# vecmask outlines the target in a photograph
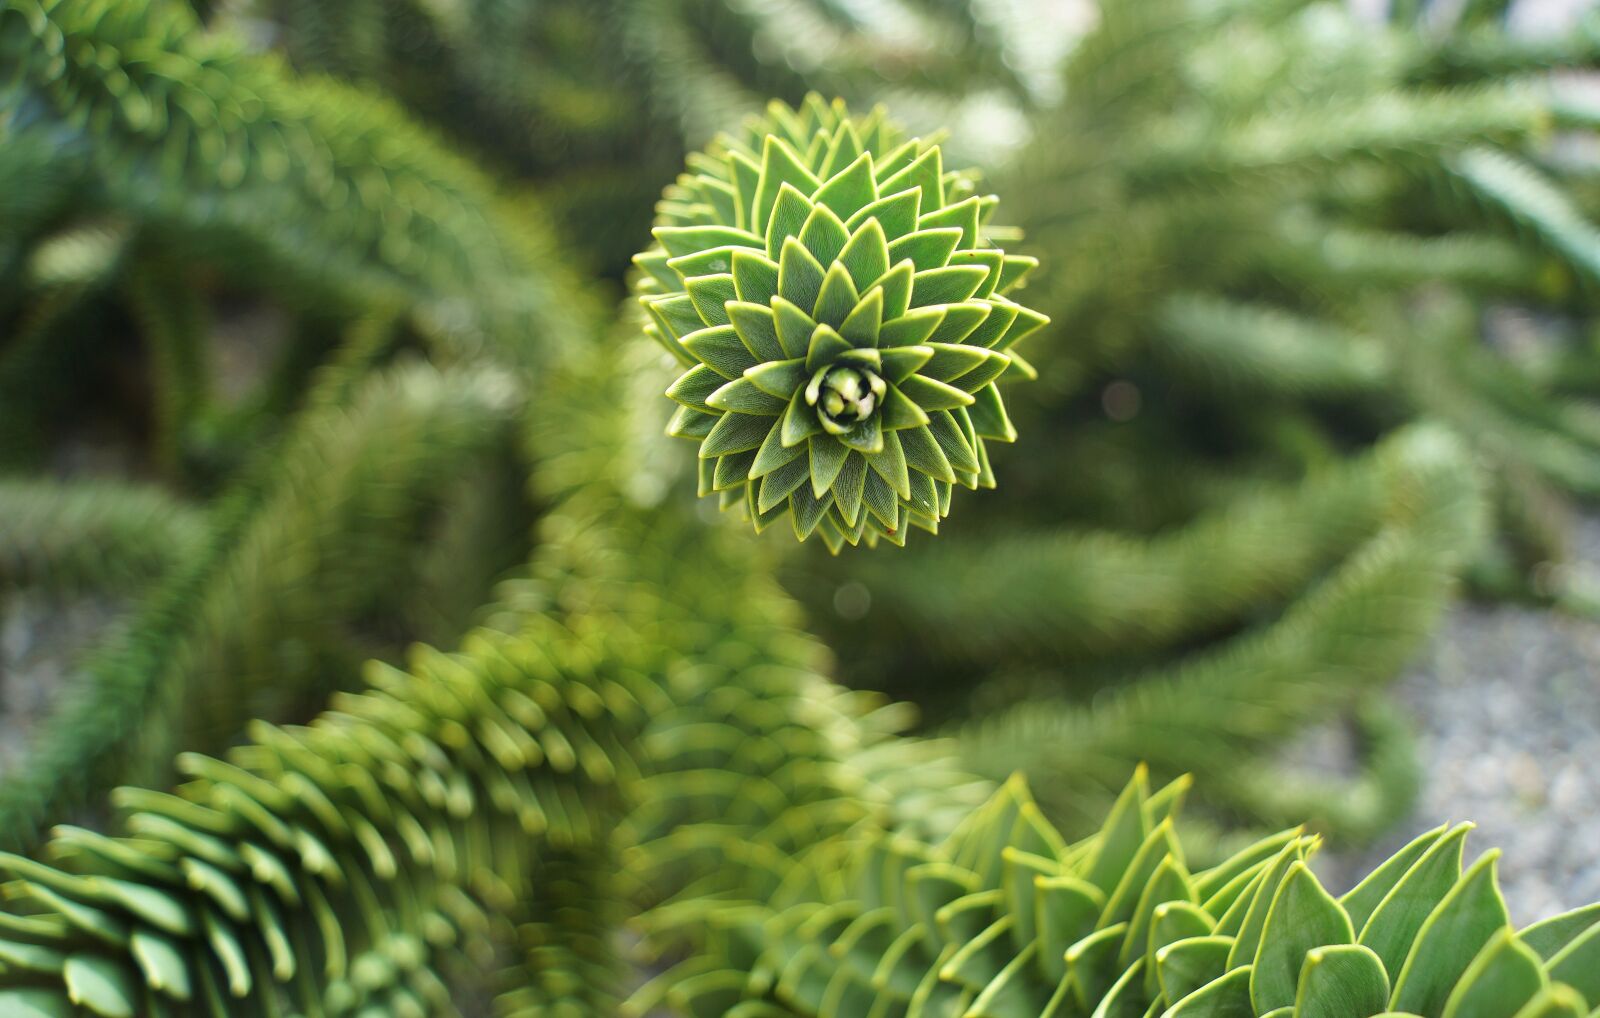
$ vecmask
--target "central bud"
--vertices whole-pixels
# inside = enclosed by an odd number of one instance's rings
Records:
[[[805,391],[806,402],[817,409],[819,421],[826,432],[836,435],[844,434],[859,422],[867,420],[880,405],[886,393],[886,384],[880,376],[869,369],[835,363],[820,369],[813,375]]]

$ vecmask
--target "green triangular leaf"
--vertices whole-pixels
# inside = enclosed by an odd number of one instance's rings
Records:
[[[926,426],[907,426],[898,433],[908,466],[943,482],[954,483],[956,479],[950,463]]]
[[[928,343],[927,348],[933,350],[933,356],[919,373],[939,381],[952,382],[986,361],[986,350],[961,344]]]
[[[742,489],[747,484],[756,453],[750,451],[717,457],[713,476],[713,491],[725,492],[735,488]]]
[[[760,256],[763,252],[757,248],[725,246],[709,249],[673,259],[669,263],[669,267],[683,279],[704,275],[724,274],[730,272],[736,255],[741,252]]]
[[[860,298],[848,273],[842,265],[835,262],[828,270],[822,281],[813,314],[818,323],[827,325],[835,329],[841,329],[845,320],[855,309]],[[881,302],[881,295],[875,298]]]
[[[762,237],[730,226],[662,226],[654,228],[653,234],[673,259],[721,247],[763,247]]]
[[[885,479],[902,499],[908,499],[910,495],[910,484],[907,460],[900,440],[892,430],[882,435],[882,447],[879,452],[866,454],[866,463],[876,472]]]
[[[1366,1018],[1386,1011],[1389,995],[1389,980],[1381,962],[1369,949],[1358,945],[1345,944],[1312,948],[1307,954],[1299,974],[1295,1000],[1294,1018]]]
[[[1344,911],[1302,862],[1297,861],[1291,864],[1271,903],[1252,967],[1250,997],[1257,1014],[1294,1004],[1302,970],[1308,952],[1314,948],[1351,943],[1355,934]]]
[[[1395,983],[1391,1009],[1408,1010],[1425,1018],[1439,1018],[1449,994],[1476,955],[1498,931],[1509,928],[1509,917],[1495,880],[1496,852],[1490,851],[1480,858],[1443,898],[1424,923]]]
[[[891,260],[882,225],[876,220],[869,219],[856,230],[838,255],[838,261],[845,266],[858,290],[864,290],[889,270]]]
[[[964,308],[986,307],[987,311],[982,319],[962,340],[966,344],[980,347],[991,348],[1005,335],[1016,319],[1019,309],[1016,304],[987,302],[983,305],[965,304],[960,306]]]
[[[819,324],[812,335],[805,362],[806,370],[809,374],[834,363],[840,355],[851,350],[851,345],[847,342],[832,328],[824,324]]]
[[[853,231],[870,219],[877,219],[889,242],[915,230],[921,202],[921,192],[913,188],[882,197],[859,210],[846,220],[846,227]]]
[[[782,444],[782,424],[774,421],[750,466],[749,475],[752,479],[759,479],[800,457],[808,451],[808,447],[799,443],[789,448]]]
[[[869,471],[864,479],[863,494],[863,503],[871,514],[886,528],[892,529],[896,526],[898,510],[898,501],[891,487],[877,474]]]
[[[773,308],[735,301],[727,306],[731,323],[749,352],[759,362],[782,360],[789,356],[779,339]],[[805,326],[807,337],[814,323]]]
[[[894,266],[883,276],[873,284],[873,288],[881,288],[883,292],[884,308],[884,319],[886,323],[905,315],[910,306],[914,274],[910,261],[902,261]]]
[[[727,302],[738,300],[732,274],[717,274],[708,276],[692,277],[685,281],[685,287],[697,313],[707,326],[726,325],[731,323],[726,310]]]
[[[788,401],[809,378],[803,359],[796,358],[778,361],[770,361],[747,369],[744,376],[764,392]]]
[[[1028,276],[1039,264],[1038,259],[1031,256],[1007,254],[1004,258],[996,291],[1002,293],[1006,293],[1025,284]]]
[[[881,193],[891,194],[913,187],[921,189],[921,209],[939,210],[944,204],[942,155],[938,146],[931,146],[907,166],[883,180],[879,188]]]
[[[843,249],[850,236],[843,223],[835,213],[825,205],[817,205],[810,214],[799,235],[800,241],[822,267],[831,265]]]
[[[765,306],[778,292],[778,264],[756,252],[740,250],[732,254],[732,272],[739,301]]]
[[[971,298],[984,281],[986,270],[979,266],[947,266],[914,273],[910,307],[921,307],[946,304],[958,304]]]
[[[806,357],[817,325],[806,311],[781,297],[776,297],[772,303],[778,336],[785,358]]]
[[[702,411],[711,410],[705,399],[724,384],[726,379],[710,367],[702,364],[691,369],[676,379],[664,394],[687,407]]]
[[[683,346],[690,354],[728,380],[738,379],[746,369],[755,366],[756,361],[733,326],[723,325],[700,330],[684,338]]]
[[[779,260],[779,292],[784,299],[809,312],[815,306],[824,276],[823,267],[798,240],[791,238],[785,241]]]
[[[698,455],[704,459],[757,449],[763,442],[773,423],[772,418],[736,413],[727,413],[722,416],[702,443]]]
[[[1441,1018],[1508,1018],[1525,1006],[1547,983],[1538,954],[1515,936],[1509,927],[1496,932],[1463,973],[1445,1003]]]
[[[874,177],[872,154],[864,152],[847,167],[825,182],[813,197],[815,201],[830,208],[842,218],[847,218],[878,199],[878,192]]]
[[[729,382],[711,394],[707,400],[708,405],[715,409],[731,412],[767,416],[776,416],[784,412],[788,405],[788,395],[775,396],[760,389],[748,378],[740,378]]]
[[[885,379],[891,383],[898,383],[915,373],[933,357],[933,350],[926,346],[901,346],[881,349],[879,351]]]
[[[644,298],[642,303],[654,320],[668,336],[678,340],[707,326],[688,294],[676,294],[665,297]]]
[[[884,347],[912,346],[924,343],[938,328],[943,320],[945,308],[918,308],[893,319],[885,321],[879,335],[879,346]]]
[[[1255,1018],[1255,1013],[1251,1008],[1248,988],[1251,970],[1247,965],[1231,971],[1180,1000],[1165,1013],[1165,1018]]]
[[[820,499],[828,493],[842,468],[850,450],[833,436],[824,434],[810,436],[809,443],[810,480],[813,493]]]
[[[986,299],[993,293],[999,280],[1004,254],[999,250],[980,249],[959,251],[952,255],[950,261],[950,265],[969,265],[984,268],[986,275],[974,295],[974,299]]]
[[[860,298],[839,327],[841,336],[853,345],[863,349],[877,348],[881,331],[883,308],[882,290],[874,289],[865,298]]]
[[[775,260],[779,257],[784,241],[791,237],[798,237],[804,225],[812,213],[814,206],[803,194],[791,185],[785,184],[780,191],[764,234],[764,246],[769,259]]]
[[[952,227],[962,230],[959,247],[963,249],[972,249],[978,244],[980,199],[974,196],[952,205],[936,209],[921,216],[918,223],[919,230],[925,230]]]
[[[63,980],[71,1001],[107,1018],[133,1018],[140,1008],[138,991],[131,975],[121,964],[96,954],[81,952],[68,958],[63,969]]]
[[[1519,934],[1521,941],[1534,950],[1541,958],[1549,959],[1587,930],[1600,923],[1600,903],[1596,903],[1536,922],[1525,928]]]
[[[910,258],[919,272],[948,265],[950,257],[962,239],[962,232],[959,226],[926,230],[920,229],[899,238],[888,248],[892,262]]]
[[[927,378],[921,375],[911,375],[897,384],[901,392],[926,411],[947,410],[972,405],[975,400],[973,396],[953,386]]]
[[[845,522],[855,529],[851,537],[859,538],[860,511],[864,494],[865,477],[867,472],[865,460],[860,452],[851,452],[833,484],[832,488],[834,501]]]
[[[823,429],[815,409],[806,403],[803,388],[797,388],[782,421],[781,443],[786,447],[797,447],[811,436],[820,433]]]
[[[1550,978],[1570,985],[1588,999],[1600,1000],[1600,926],[1595,926],[1571,942],[1551,959],[1547,968]]]
[[[821,175],[826,179],[831,179],[842,170],[853,163],[863,152],[862,142],[853,124],[847,118],[836,130],[831,140],[823,163]]]
[[[1161,990],[1163,1001],[1169,1008],[1222,976],[1226,969],[1227,958],[1232,942],[1230,937],[1204,936],[1180,940],[1156,951],[1157,981]]]
[[[805,446],[799,444],[795,449],[796,457],[778,466],[761,478],[758,499],[758,510],[763,514],[773,512],[785,502],[793,492],[805,485],[809,477],[809,466],[806,457],[798,454],[805,452]]]
[[[1428,916],[1460,878],[1464,838],[1471,826],[1461,825],[1446,834],[1431,846],[1392,888],[1377,907],[1360,934],[1359,942],[1373,950],[1383,962],[1392,979],[1397,979],[1415,938]]]
[[[973,394],[974,403],[967,409],[976,433],[981,437],[1006,442],[1015,442],[1017,433],[1007,414],[1001,397],[996,387],[991,383]]]
[[[840,436],[840,441],[851,448],[863,453],[876,453],[884,447],[884,439],[880,414],[874,414],[865,420],[857,422]]]
[[[1441,825],[1418,836],[1370,873],[1351,890],[1341,897],[1340,902],[1350,916],[1353,924],[1358,930],[1362,929],[1378,906],[1394,887],[1426,852],[1435,845],[1448,829],[1446,825]]]
[[[816,498],[808,485],[802,484],[791,493],[792,522],[795,534],[798,540],[803,540],[816,530],[832,503],[831,498],[826,500]]]
[[[789,144],[770,134],[764,142],[760,176],[756,191],[752,221],[755,231],[764,232],[770,212],[776,203],[781,185],[787,182],[804,194],[813,194],[821,183],[804,165],[801,157]]]

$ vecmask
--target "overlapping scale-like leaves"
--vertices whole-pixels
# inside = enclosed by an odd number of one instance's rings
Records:
[[[823,844],[802,862],[781,861],[767,872],[765,901],[724,903],[705,934],[704,957],[664,992],[693,1015],[924,1018],[959,1015],[965,1018],[1374,1018],[1582,1018],[1600,1001],[1600,905],[1515,929],[1496,884],[1494,851],[1463,867],[1466,825],[1436,828],[1415,839],[1341,897],[1330,894],[1307,866],[1319,839],[1295,829],[1258,841],[1213,868],[1191,870],[1173,822],[1186,782],[1150,792],[1142,770],[1119,798],[1100,832],[1079,844],[1065,844],[1016,778],[941,844],[890,834]]]
[[[680,405],[667,430],[700,443],[700,493],[718,493],[723,507],[745,506],[758,531],[787,514],[801,541],[816,532],[832,550],[881,536],[903,545],[908,524],[936,532],[957,483],[971,489],[995,484],[984,442],[1016,438],[996,383],[1035,375],[1014,345],[1048,319],[1009,298],[1037,261],[998,249],[985,227],[998,199],[977,193],[971,174],[945,170],[939,145],[904,135],[879,109],[861,118],[812,95],[797,111],[781,104],[690,158],[688,169],[658,204],[657,244],[636,258],[648,330],[685,368],[666,393]]]

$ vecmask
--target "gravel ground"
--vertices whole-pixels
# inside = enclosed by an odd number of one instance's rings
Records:
[[[1322,867],[1334,884],[1347,885],[1352,876],[1366,872],[1415,835],[1445,821],[1471,820],[1478,825],[1469,843],[1469,856],[1492,846],[1504,849],[1499,876],[1514,918],[1522,923],[1600,899],[1600,767],[1600,624],[1517,607],[1466,605],[1455,608],[1425,657],[1398,685],[1397,700],[1414,722],[1424,779],[1414,812],[1369,852],[1350,857],[1334,856]]]
[[[0,776],[26,758],[34,728],[50,711],[70,671],[86,648],[104,633],[115,614],[115,604],[107,599],[85,598],[63,601],[17,592],[0,599]]]
[[[1318,868],[1338,887],[1369,870],[1415,835],[1445,821],[1471,820],[1478,825],[1469,842],[1469,857],[1492,846],[1504,849],[1499,875],[1513,918],[1523,923],[1600,899],[1600,724],[1600,622],[1512,605],[1462,604],[1453,609],[1423,657],[1397,685],[1396,700],[1413,722],[1424,779],[1414,812],[1368,852],[1330,855]],[[1581,571],[1600,576],[1600,517],[1581,523],[1574,551]]]

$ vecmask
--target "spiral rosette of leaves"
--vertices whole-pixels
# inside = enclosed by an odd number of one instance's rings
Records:
[[[657,244],[634,259],[643,271],[636,286],[650,319],[646,329],[685,369],[666,393],[680,404],[668,433],[700,442],[700,494],[717,493],[724,509],[744,505],[758,532],[787,514],[800,541],[818,533],[831,550],[881,538],[903,545],[909,524],[936,533],[957,484],[972,488],[995,486],[985,442],[1016,439],[997,382],[1036,376],[1014,345],[1049,320],[1008,297],[1038,261],[1000,250],[986,226],[998,199],[978,193],[972,173],[945,170],[939,145],[905,135],[879,108],[860,118],[812,94],[798,110],[776,103],[737,134],[722,136],[690,162],[658,206]]]
[[[1068,845],[1043,817],[1017,778],[944,841],[931,844],[898,833],[820,845],[808,859],[772,866],[764,902],[728,902],[704,934],[703,956],[671,987],[671,996],[685,1013],[749,1018],[961,1015],[967,1018],[1154,1018],[1581,1018],[1600,997],[1600,905],[1515,929],[1496,885],[1494,851],[1463,867],[1466,824],[1424,832],[1340,898],[1328,893],[1306,864],[1319,841],[1295,828],[1254,843],[1214,867],[1191,870],[1173,820],[1188,782],[1150,791],[1142,769],[1119,798],[1097,835]]]

